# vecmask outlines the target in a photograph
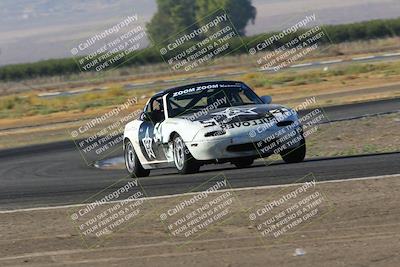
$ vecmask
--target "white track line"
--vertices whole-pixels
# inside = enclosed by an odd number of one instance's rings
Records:
[[[86,206],[91,203],[86,203],[84,204],[77,204],[57,206],[45,207],[41,207],[21,209],[8,210],[0,211],[0,214],[7,214],[21,212],[37,211],[62,209],[71,208],[81,207]],[[234,192],[252,190],[258,190],[276,188],[282,188],[296,186],[302,183],[294,183],[292,184],[272,185],[252,187],[238,188],[220,190],[210,193],[230,192]],[[393,178],[400,177],[400,174],[392,174],[394,175],[371,176],[370,177],[352,178],[339,180],[317,181],[317,184],[338,183],[356,181],[371,180],[378,179]],[[164,199],[182,196],[189,196],[198,194],[201,192],[189,192],[191,193],[173,194],[174,195],[159,196],[143,198],[145,200]],[[124,200],[119,200],[117,201],[112,201],[105,203],[107,204],[118,203]]]
[[[48,97],[57,96],[63,93],[61,92],[50,92],[48,93],[41,93],[36,96],[41,97]]]
[[[383,57],[389,57],[400,56],[400,53],[391,53],[387,54],[384,54]]]
[[[353,61],[358,61],[372,59],[376,58],[378,56],[367,56],[363,57],[360,57],[352,58]]]
[[[239,71],[237,72],[232,72],[225,74],[228,75],[238,75],[248,73],[245,71]]]
[[[289,66],[292,68],[297,68],[302,67],[311,66],[316,63],[314,62],[310,63],[306,63]]]
[[[345,60],[339,59],[337,60],[324,61],[318,62],[322,65],[329,64],[337,63],[340,63],[344,61]]]

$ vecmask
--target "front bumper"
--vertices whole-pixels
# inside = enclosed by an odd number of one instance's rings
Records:
[[[259,158],[269,156],[273,154],[279,154],[285,151],[296,148],[301,145],[301,138],[303,138],[302,127],[300,126],[294,128],[282,135],[277,134],[281,129],[277,127],[271,130],[266,131],[262,133],[256,133],[256,135],[247,133],[240,136],[226,137],[221,137],[210,140],[206,140],[187,142],[186,144],[190,152],[195,159],[201,161],[218,160],[250,157]]]

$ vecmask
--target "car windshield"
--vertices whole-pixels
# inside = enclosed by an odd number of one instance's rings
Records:
[[[262,104],[261,100],[251,89],[247,88],[243,85],[237,86],[239,85],[216,85],[215,84],[202,86],[183,88],[182,90],[173,92],[167,97],[167,100],[169,117],[175,117],[192,113],[202,110],[208,110],[213,109],[247,105]]]

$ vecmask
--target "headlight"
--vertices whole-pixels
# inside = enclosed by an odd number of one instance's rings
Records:
[[[209,132],[204,135],[206,137],[219,136],[224,135],[226,134],[225,130],[219,130],[215,131]]]
[[[283,127],[292,125],[294,122],[292,121],[281,121],[277,123],[278,128],[279,127]]]

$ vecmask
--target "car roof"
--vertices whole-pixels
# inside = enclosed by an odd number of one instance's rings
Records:
[[[187,85],[170,88],[159,92],[155,94],[152,98],[163,96],[169,93],[183,90],[184,89],[192,87],[206,85],[219,84],[237,86],[241,86],[245,85],[243,82],[239,81],[211,81],[207,82],[203,82],[188,84]]]

